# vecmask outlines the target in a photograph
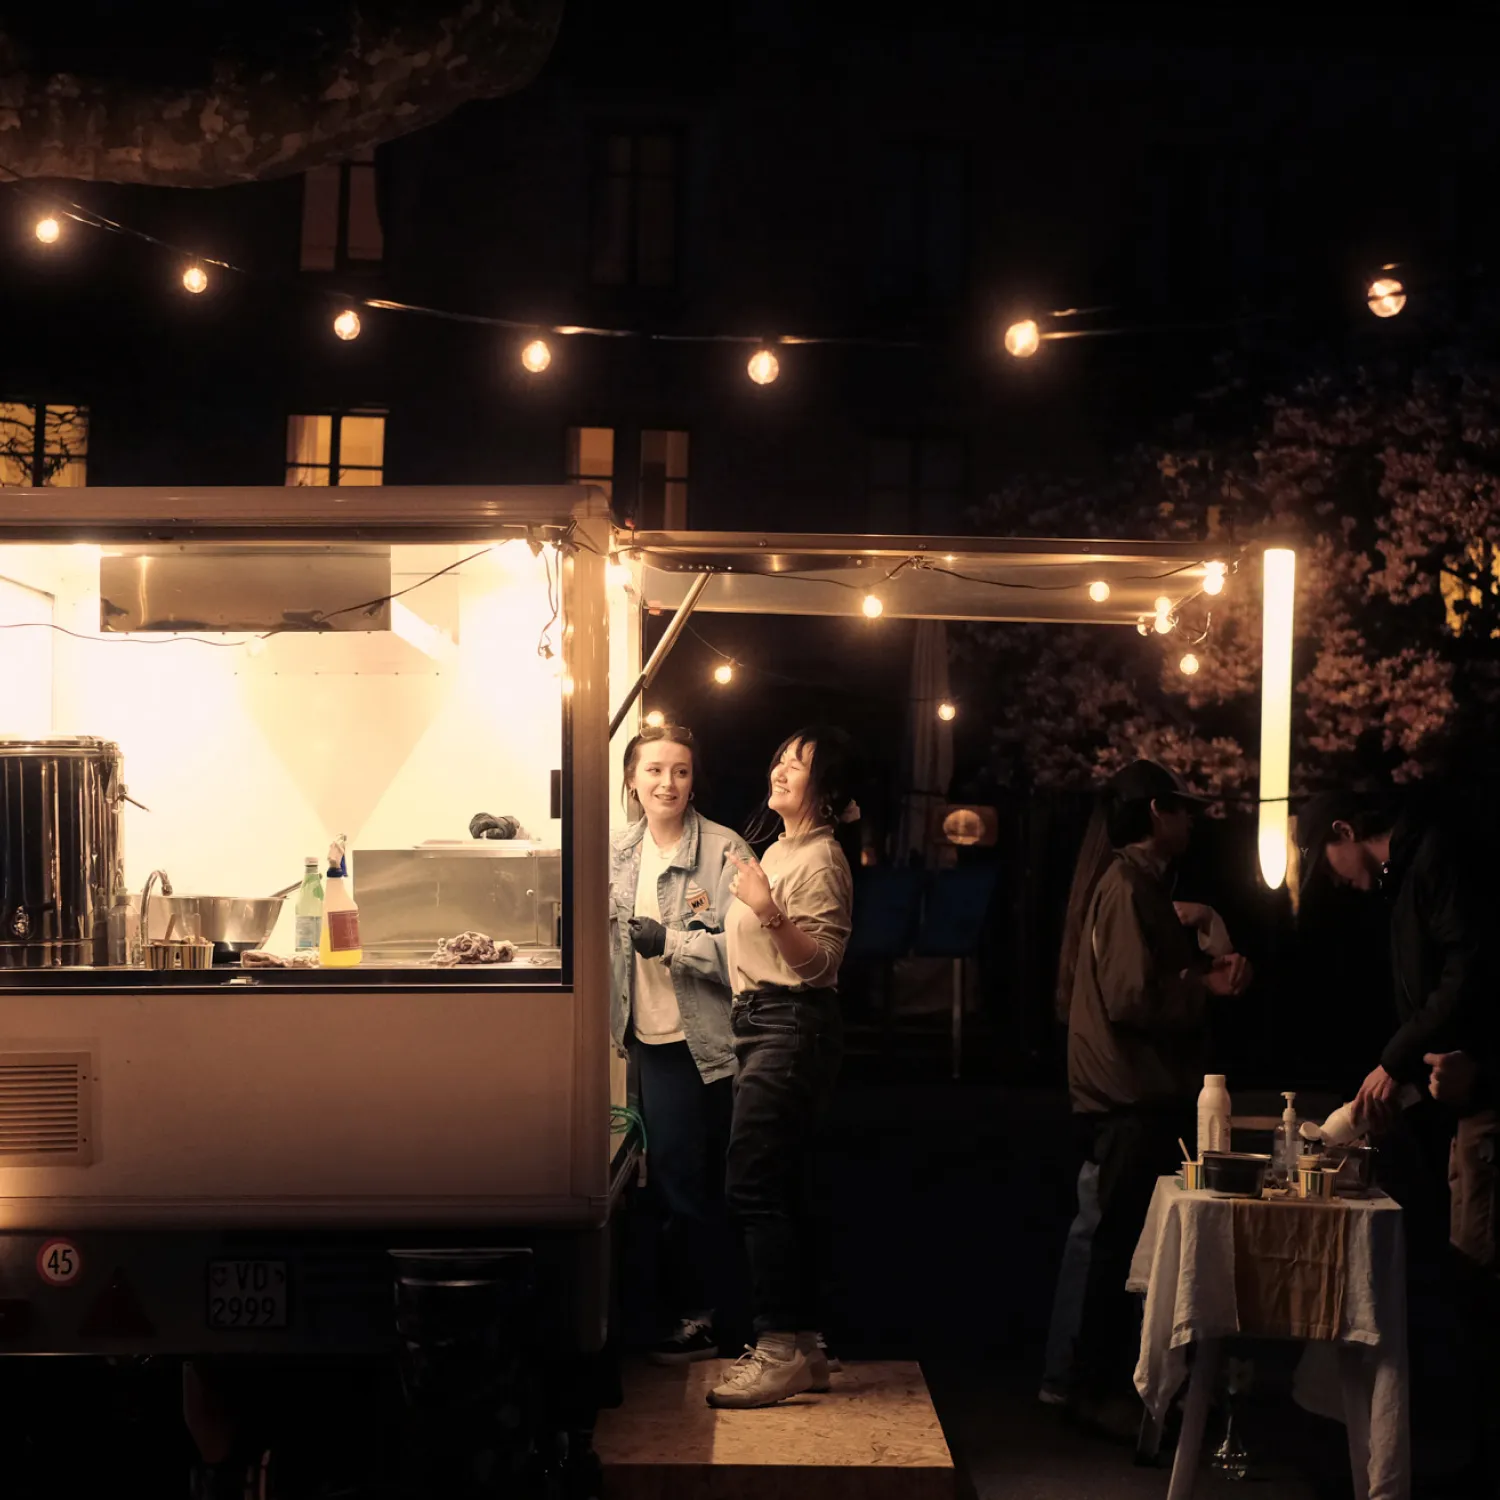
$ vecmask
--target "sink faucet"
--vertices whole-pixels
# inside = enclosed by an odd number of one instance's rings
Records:
[[[148,911],[150,898],[154,887],[159,882],[163,896],[173,895],[173,886],[169,876],[164,869],[156,869],[148,875],[141,897],[139,916],[139,928],[137,938],[140,953],[143,957],[149,940]]]

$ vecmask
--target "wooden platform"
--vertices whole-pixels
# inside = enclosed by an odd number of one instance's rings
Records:
[[[620,1409],[600,1413],[594,1447],[603,1463],[606,1500],[795,1500],[804,1495],[836,1500],[953,1500],[958,1492],[953,1461],[917,1363],[854,1363],[834,1377],[832,1394],[802,1396],[768,1409],[722,1412],[706,1405],[706,1392],[718,1379],[720,1363],[708,1362],[671,1371],[644,1365],[627,1369],[624,1378],[625,1403]]]

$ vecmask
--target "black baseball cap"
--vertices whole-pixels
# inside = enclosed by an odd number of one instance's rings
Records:
[[[1126,766],[1105,783],[1105,793],[1121,802],[1147,801],[1171,797],[1195,807],[1206,806],[1208,800],[1186,790],[1176,776],[1165,767],[1153,761],[1143,759]]]

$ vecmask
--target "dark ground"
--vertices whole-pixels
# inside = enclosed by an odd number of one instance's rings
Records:
[[[1056,1261],[1071,1211],[1072,1169],[1064,1102],[1059,1094],[950,1083],[943,1078],[938,1045],[931,1066],[907,1053],[901,1061],[902,1081],[881,1080],[878,1063],[854,1061],[839,1097],[829,1185],[837,1274],[827,1334],[843,1356],[921,1359],[956,1460],[981,1500],[1120,1500],[1166,1496],[1166,1471],[1133,1468],[1130,1452],[1078,1438],[1035,1399]],[[186,1494],[186,1450],[175,1420],[175,1371],[63,1368],[60,1361],[37,1361],[21,1372],[26,1400],[15,1400],[17,1369],[4,1372],[9,1393],[0,1404],[9,1477],[3,1493],[21,1500],[24,1447],[48,1476],[34,1494]],[[1303,1415],[1279,1392],[1291,1364],[1271,1349],[1257,1357],[1258,1388],[1241,1413],[1240,1426],[1256,1461],[1250,1482],[1236,1488],[1248,1500],[1332,1500],[1350,1493],[1342,1429]],[[337,1446],[376,1441],[379,1419],[358,1418]],[[1201,1495],[1228,1493],[1229,1480],[1205,1475]],[[112,1398],[132,1389],[136,1420]],[[1209,1446],[1223,1434],[1211,1423]],[[338,1452],[320,1456],[340,1468]]]

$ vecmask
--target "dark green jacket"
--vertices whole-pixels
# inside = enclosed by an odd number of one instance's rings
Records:
[[[1192,1104],[1203,1084],[1207,990],[1202,979],[1208,965],[1192,933],[1178,918],[1165,877],[1142,848],[1120,850],[1095,890],[1081,936],[1069,1015],[1068,1074],[1072,1109],[1078,1113],[1101,1113],[1126,1108]]]

